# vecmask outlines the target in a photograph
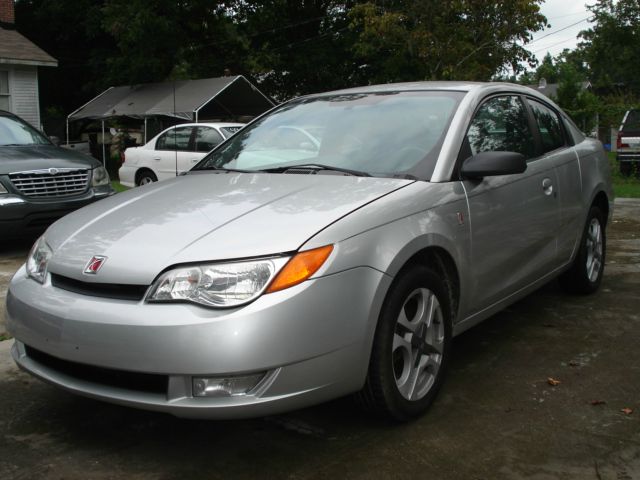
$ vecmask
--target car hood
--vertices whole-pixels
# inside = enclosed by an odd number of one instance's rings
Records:
[[[48,168],[94,168],[100,164],[97,160],[81,153],[51,145],[35,145],[33,146],[0,146],[0,175],[14,172],[43,169]]]
[[[68,215],[51,226],[46,234],[46,240],[54,253],[49,265],[50,272],[89,282],[149,285],[163,269],[177,264],[247,258],[294,251],[317,232],[351,212],[376,199],[413,182],[409,180],[332,175],[209,173],[197,173],[134,189],[100,201]],[[108,257],[97,275],[82,274],[90,258],[97,255]]]

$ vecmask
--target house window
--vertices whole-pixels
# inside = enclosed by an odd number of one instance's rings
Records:
[[[0,71],[0,110],[10,110],[9,81],[9,71]]]

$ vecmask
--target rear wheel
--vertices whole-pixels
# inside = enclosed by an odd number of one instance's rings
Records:
[[[136,176],[136,185],[139,186],[144,185],[155,182],[157,181],[157,177],[152,171],[148,170],[141,170]]]
[[[449,359],[452,331],[452,322],[448,294],[443,280],[433,271],[421,264],[411,267],[398,277],[386,298],[377,327],[365,386],[358,397],[367,409],[399,421],[406,421],[422,413],[430,406],[442,384]]]
[[[561,286],[567,291],[574,293],[588,294],[597,291],[603,276],[606,252],[606,218],[598,206],[592,206],[586,223],[578,252],[570,269],[561,275],[559,279]]]

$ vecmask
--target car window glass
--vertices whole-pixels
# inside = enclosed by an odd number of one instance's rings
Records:
[[[195,151],[200,152],[208,152],[224,140],[222,137],[214,128],[210,127],[198,127],[196,131],[195,142]]]
[[[565,143],[562,131],[557,114],[552,110],[539,102],[529,99],[528,100],[530,105],[540,132],[544,152],[548,152],[560,148],[565,145]]]
[[[43,135],[25,122],[13,117],[7,116],[0,116],[0,146],[5,145],[45,145],[50,144],[49,140]]]
[[[527,158],[532,158],[535,154],[535,146],[533,138],[528,122],[524,106],[519,98],[515,96],[501,96],[489,99],[477,111],[467,133],[467,138],[472,155],[488,151],[507,151],[521,153]]]
[[[193,127],[177,127],[177,128],[167,131],[158,138],[156,145],[156,150],[173,150],[184,151],[188,150],[189,141]]]
[[[410,174],[430,179],[446,132],[463,92],[435,91],[387,91],[366,93],[326,95],[299,99],[287,103],[236,133],[229,141],[206,157],[195,169],[222,168],[234,168],[251,170],[281,168],[312,163],[339,168],[362,171],[375,176]]]
[[[220,129],[225,137],[226,138],[228,138],[237,132],[243,127],[241,126],[227,126],[225,127],[220,127]]]

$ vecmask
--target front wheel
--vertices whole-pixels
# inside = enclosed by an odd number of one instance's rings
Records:
[[[406,421],[421,414],[430,406],[442,384],[449,359],[452,333],[452,322],[449,296],[444,282],[437,273],[422,265],[416,265],[401,273],[392,286],[385,300],[377,327],[365,386],[358,396],[362,404],[373,412],[401,421]]]
[[[606,251],[606,221],[603,212],[596,206],[592,206],[589,213],[578,252],[570,269],[561,275],[559,279],[561,286],[567,291],[572,293],[589,294],[597,290],[601,282],[604,270]]]

